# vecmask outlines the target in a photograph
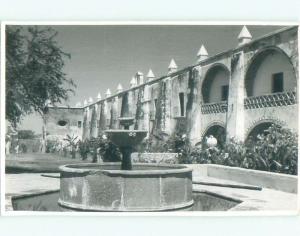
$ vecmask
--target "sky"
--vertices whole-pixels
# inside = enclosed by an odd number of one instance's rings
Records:
[[[116,26],[52,26],[58,33],[56,40],[63,50],[71,54],[71,59],[66,61],[66,65],[64,71],[69,79],[71,77],[77,86],[75,95],[70,96],[70,100],[62,104],[72,106],[79,102],[83,103],[84,99],[91,97],[95,100],[99,91],[103,98],[108,87],[114,95],[120,82],[125,90],[129,87],[129,83],[132,77],[138,71],[144,72],[145,77],[150,67],[157,78],[167,73],[168,65],[173,57],[179,69],[183,68],[192,64],[196,63],[196,54],[203,43],[210,56],[237,47],[238,43],[237,37],[243,26],[189,26],[185,25],[179,26],[144,26],[140,25],[136,26]],[[30,129],[34,131],[38,134],[42,132],[42,123],[41,119],[38,115],[35,114],[25,117],[19,127],[19,129]],[[247,26],[254,39],[283,27],[281,26]]]

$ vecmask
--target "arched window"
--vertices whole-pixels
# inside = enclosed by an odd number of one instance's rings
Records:
[[[245,84],[247,96],[259,96],[267,94],[283,92],[292,91],[296,88],[296,79],[294,69],[287,55],[279,49],[270,48],[261,52],[255,56],[248,68],[245,79]]]
[[[224,66],[220,65],[216,65],[211,68],[207,72],[202,85],[202,90],[203,102],[206,103],[217,103],[223,101],[227,101],[229,92],[229,72]]]

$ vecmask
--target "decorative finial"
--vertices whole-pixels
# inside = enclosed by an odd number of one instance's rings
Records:
[[[207,58],[208,58],[208,53],[206,49],[203,44],[202,44],[197,54],[197,61],[199,62]]]
[[[97,101],[101,100],[102,96],[101,98],[101,93],[99,92],[97,96]]]
[[[239,35],[238,36],[239,45],[242,45],[250,42],[252,38],[252,36],[248,30],[246,26],[243,26],[243,27]]]
[[[91,96],[88,101],[89,104],[92,104],[93,102],[93,98]]]
[[[155,77],[155,76],[151,69],[149,69],[149,71],[147,75],[147,80],[150,81],[154,79]]]
[[[119,82],[117,89],[117,93],[121,93],[123,90],[123,88],[121,84]]]
[[[76,107],[78,108],[81,107],[81,102],[77,102],[75,106]]]
[[[136,86],[136,78],[134,77],[133,76],[130,82],[130,87],[132,88]]]
[[[87,100],[85,98],[84,102],[84,106],[87,106],[88,104]]]
[[[176,64],[174,59],[172,59],[170,63],[168,68],[168,72],[169,74],[177,71],[178,68]]]
[[[111,96],[111,92],[110,89],[107,89],[106,94],[105,93],[106,97],[110,97]]]
[[[137,86],[138,85],[140,85],[144,83],[143,73],[139,71],[136,73]]]

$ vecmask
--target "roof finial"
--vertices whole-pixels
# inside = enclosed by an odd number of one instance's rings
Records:
[[[93,102],[93,98],[91,96],[88,101],[89,104],[92,104]]]
[[[132,88],[136,86],[136,78],[134,77],[133,76],[130,82],[130,87]]]
[[[155,76],[151,69],[149,69],[149,71],[147,75],[147,81],[150,81],[154,79],[155,77]]]
[[[123,90],[123,88],[121,84],[119,82],[117,89],[117,93],[121,93]]]
[[[101,98],[101,93],[99,92],[97,96],[97,101],[100,101],[102,97]]]
[[[111,92],[109,88],[108,88],[105,94],[106,96],[106,98],[111,96]]]
[[[172,73],[177,71],[178,68],[174,59],[172,58],[168,68],[168,74]]]
[[[202,44],[197,54],[197,61],[199,62],[207,58],[208,58],[208,53],[206,49],[203,44]]]
[[[239,46],[250,42],[252,38],[252,36],[245,25],[242,29],[238,36]]]
[[[136,73],[137,86],[138,85],[140,85],[144,83],[143,73],[139,71]]]
[[[85,105],[83,106],[87,106],[88,104],[87,100],[85,99],[83,104]]]

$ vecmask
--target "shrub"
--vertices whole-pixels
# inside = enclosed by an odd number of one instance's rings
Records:
[[[88,156],[89,150],[89,145],[88,140],[80,140],[78,143],[78,147],[79,153],[82,159],[82,160],[86,160]]]
[[[144,152],[174,152],[178,153],[178,159],[179,163],[187,164],[191,163],[208,164],[217,164],[236,167],[283,173],[297,175],[298,144],[298,136],[290,130],[281,127],[277,125],[272,125],[261,135],[254,139],[250,137],[245,143],[232,139],[223,145],[212,148],[207,148],[203,145],[199,144],[192,148],[189,141],[185,134],[177,133],[168,137],[152,136],[143,144]]]
[[[78,144],[79,140],[78,142],[78,136],[76,136],[73,134],[72,136],[68,135],[63,140],[67,142],[66,146],[63,148],[65,148],[64,150],[69,148],[71,153],[72,159],[75,159],[76,155],[76,151]]]
[[[285,129],[277,125],[271,125],[263,135],[259,135],[257,141],[251,138],[244,143],[244,144],[232,139],[223,146],[223,148],[213,148],[203,149],[199,146],[193,147],[190,153],[191,163],[210,164],[218,164],[266,171],[297,175],[297,171],[298,147],[297,148],[298,140],[297,135],[288,129]]]
[[[121,153],[118,147],[115,145],[109,140],[107,138],[105,135],[102,135],[97,138],[97,146],[102,159],[105,162],[116,162],[121,161]]]

